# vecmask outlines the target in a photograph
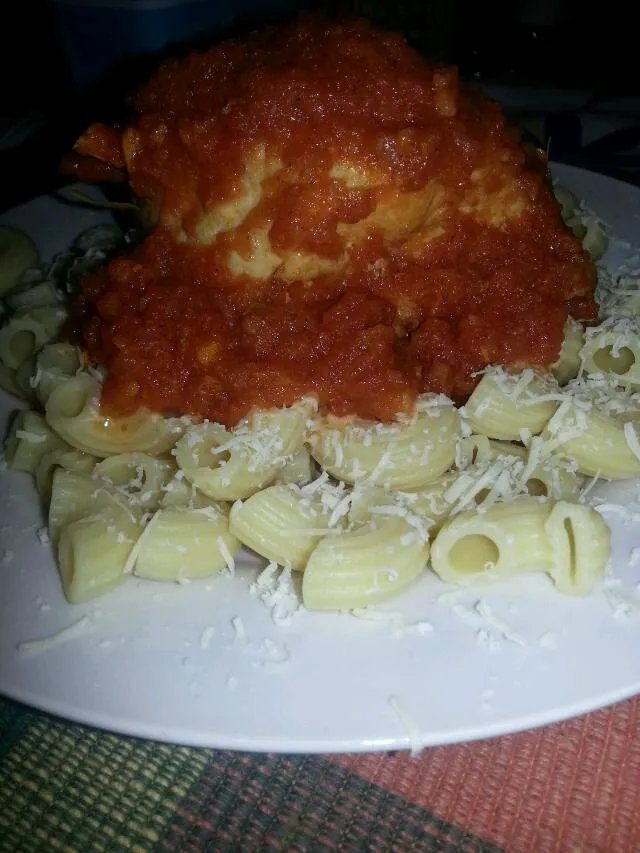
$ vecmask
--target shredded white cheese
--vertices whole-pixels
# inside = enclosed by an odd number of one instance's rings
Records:
[[[226,564],[228,571],[232,577],[235,573],[235,561],[222,536],[217,536],[216,542],[218,549]]]
[[[35,654],[46,651],[72,639],[90,632],[93,628],[93,621],[87,616],[83,616],[77,621],[49,636],[19,643],[18,642],[17,649],[21,654]]]
[[[200,649],[207,649],[213,636],[215,632],[215,628],[211,626],[207,626],[202,632],[200,638]]]
[[[245,627],[243,622],[240,616],[235,616],[231,619],[231,623],[235,633],[235,641],[238,643],[247,643],[247,635]]]
[[[388,697],[388,703],[397,716],[408,738],[411,757],[417,757],[424,747],[420,730],[418,725],[415,719],[408,709],[404,701],[398,695],[392,695]]]
[[[37,530],[37,536],[40,541],[43,545],[50,543],[50,538],[49,533],[47,528],[43,526]]]
[[[26,442],[36,444],[47,442],[47,436],[44,434],[21,429],[17,429],[15,432],[15,437]]]

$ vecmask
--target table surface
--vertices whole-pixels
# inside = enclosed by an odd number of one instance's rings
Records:
[[[115,851],[195,853],[199,851],[339,851],[481,853],[639,853],[640,842],[640,696],[588,715],[528,732],[472,743],[428,749],[414,759],[408,753],[323,756],[264,755],[174,746],[128,738],[75,725],[0,699],[0,851],[14,853]]]

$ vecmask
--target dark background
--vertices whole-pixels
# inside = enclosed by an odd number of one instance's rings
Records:
[[[382,0],[243,0],[232,3],[201,0],[198,12],[205,21],[197,39],[205,41],[267,20],[276,21],[303,9],[322,9],[333,15],[361,15],[382,26],[398,30],[422,53],[459,65],[463,75],[475,79],[503,103],[510,118],[529,128],[543,145],[550,134],[556,158],[640,182],[640,77],[635,20],[630,19],[632,4],[609,0],[588,11],[585,3],[572,0],[486,0],[477,3],[460,0],[407,0],[393,3]],[[153,60],[151,52],[135,54],[135,47],[163,39],[144,31],[144,15],[139,15],[132,31],[120,29],[115,40],[98,22],[97,12],[84,8],[81,38],[57,12],[68,8],[48,0],[20,0],[9,19],[6,6],[0,48],[0,210],[48,189],[56,180],[56,165],[61,153],[69,147],[89,119],[106,116],[116,108],[133,75],[143,75]],[[95,70],[118,50],[125,55],[105,76]],[[97,67],[79,73],[78,57]],[[163,51],[175,49],[169,32]]]

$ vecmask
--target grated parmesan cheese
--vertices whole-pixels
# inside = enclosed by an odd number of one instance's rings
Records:
[[[215,632],[215,628],[212,626],[207,626],[202,632],[200,638],[200,649],[207,649],[213,636]]]
[[[36,532],[39,540],[41,544],[45,545],[50,543],[50,538],[48,530],[45,526],[39,528]]]
[[[235,616],[231,619],[231,623],[235,633],[235,642],[240,643],[247,643],[247,636],[245,627],[243,622],[240,616]]]
[[[17,429],[15,432],[15,437],[28,443],[38,444],[46,442],[47,436],[44,434],[22,429]]]
[[[421,733],[418,724],[402,699],[396,695],[392,695],[388,697],[388,703],[397,716],[408,738],[411,757],[417,757],[424,747]]]
[[[235,561],[222,536],[218,536],[216,540],[217,547],[226,564],[230,576],[235,575]]]
[[[29,655],[44,652],[72,639],[90,632],[93,628],[93,623],[91,619],[85,615],[75,622],[46,637],[18,643],[16,648],[20,653]]]

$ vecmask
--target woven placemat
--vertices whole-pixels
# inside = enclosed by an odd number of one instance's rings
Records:
[[[426,750],[416,759],[406,753],[351,755],[333,757],[261,755],[174,746],[136,740],[69,723],[0,700],[0,852],[5,853],[119,851],[185,853],[200,851],[339,851],[481,853],[640,853],[640,697],[580,718],[533,731],[475,743]]]

